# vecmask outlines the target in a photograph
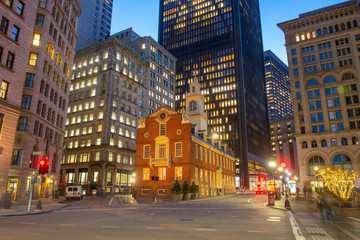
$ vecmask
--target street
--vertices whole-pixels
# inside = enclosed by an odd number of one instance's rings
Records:
[[[156,205],[148,204],[133,206],[124,205],[120,199],[108,197],[100,198],[90,198],[79,201],[74,201],[72,206],[64,208],[48,213],[26,216],[0,217],[1,240],[24,239],[89,239],[197,239],[297,239],[349,239],[346,235],[318,221],[320,219],[312,219],[305,213],[293,214],[283,210],[266,207],[267,195],[263,194],[238,194],[226,196],[174,203],[170,202]],[[298,226],[302,236],[295,237],[294,232]],[[288,219],[293,218],[295,224]]]

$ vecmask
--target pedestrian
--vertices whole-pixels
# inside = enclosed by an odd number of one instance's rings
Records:
[[[296,187],[296,199],[299,199],[300,189],[299,187]]]
[[[326,211],[325,203],[321,197],[319,197],[317,203],[319,210],[322,221],[325,221]]]
[[[305,185],[303,188],[304,197],[306,200],[306,196],[307,188]]]

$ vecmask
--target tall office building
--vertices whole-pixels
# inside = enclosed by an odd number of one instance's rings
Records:
[[[0,105],[0,196],[6,191],[14,192],[10,189],[7,189],[9,171],[12,160],[13,150],[13,146],[15,138],[16,129],[23,126],[16,126],[20,115],[21,98],[26,76],[27,59],[23,57],[25,53],[29,52],[31,42],[33,35],[33,29],[35,21],[37,7],[37,3],[33,2],[24,3],[24,1],[0,1],[0,16],[1,20],[0,31]]]
[[[147,114],[149,115],[157,111],[157,108],[161,106],[170,106],[173,110],[175,107],[175,70],[176,58],[152,38],[148,36],[142,37],[135,33],[131,27],[113,35],[132,49],[150,62],[149,76],[148,77],[149,81],[145,83],[148,90],[148,105]]]
[[[38,169],[38,160],[45,157],[50,161],[49,171],[41,185],[36,184],[33,195],[37,197],[40,192],[42,197],[51,197],[59,182],[60,160],[62,156],[66,114],[66,108],[68,101],[68,90],[70,83],[71,67],[75,50],[77,21],[81,13],[79,1],[65,1],[59,0],[53,1],[39,0],[32,19],[35,24],[30,35],[30,51],[20,53],[22,57],[16,57],[16,59],[27,59],[25,67],[26,71],[22,94],[16,97],[21,97],[20,114],[17,126],[8,183],[9,191],[13,192],[16,199],[25,199],[30,192],[30,184],[31,178]],[[27,6],[25,3],[25,11]]]
[[[268,107],[269,120],[271,121],[289,117],[293,116],[293,108],[291,96],[291,90],[288,67],[270,50],[264,51],[265,74],[267,95]]]
[[[185,106],[185,96],[191,82],[195,80],[199,81],[206,101],[205,108],[208,114],[210,132],[218,134],[221,140],[226,143],[238,159],[237,172],[240,177],[239,185],[249,188],[249,171],[252,183],[257,181],[257,169],[249,169],[249,160],[262,164],[266,164],[265,160],[271,155],[270,148],[269,126],[266,99],[262,41],[258,0],[245,1],[225,0],[203,2],[195,0],[183,1],[161,0],[160,5],[159,36],[159,43],[163,46],[177,58],[176,77],[176,109],[181,111]]]
[[[360,62],[359,58],[360,46],[359,26],[360,22],[359,7],[356,0],[351,0],[302,14],[298,18],[278,24],[285,34],[293,101],[294,105],[295,126],[299,165],[301,183],[314,189],[321,184],[315,176],[318,169],[325,168],[338,168],[359,170],[360,104],[359,97],[360,83],[359,79],[360,73]]]
[[[106,39],[106,37],[110,35],[112,15],[113,4],[113,0],[80,0],[81,7],[82,13],[78,21],[79,26],[77,31],[79,38],[75,47],[76,51],[90,46],[98,42]]]
[[[61,167],[61,182],[70,185],[82,185],[86,195],[91,195],[99,193],[110,194],[122,192],[130,187],[133,172],[135,168],[136,131],[138,119],[147,116],[147,108],[148,93],[145,84],[148,80],[149,62],[113,36],[102,42],[76,52],[73,68],[73,73],[70,91],[69,105],[67,109],[68,116],[66,120],[66,127],[64,145],[65,151]]]

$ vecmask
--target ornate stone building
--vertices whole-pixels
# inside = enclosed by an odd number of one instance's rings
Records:
[[[20,115],[14,143],[14,147],[9,176],[9,183],[18,199],[25,199],[30,192],[30,178],[38,171],[38,159],[45,157],[50,161],[49,170],[41,187],[35,184],[34,196],[50,197],[58,187],[60,167],[60,162],[63,152],[63,142],[65,126],[66,112],[70,84],[71,68],[77,36],[76,32],[77,20],[81,13],[81,9],[78,0],[57,0],[53,1],[39,0],[37,4],[37,9],[30,21],[35,22],[31,39],[30,52],[22,53],[22,58],[27,59],[25,82],[21,96]],[[37,155],[33,152],[43,152],[43,155]]]
[[[13,148],[15,137],[16,129],[22,129],[24,125],[16,125],[20,116],[20,109],[22,101],[22,92],[24,87],[27,83],[26,67],[29,60],[25,57],[29,51],[31,42],[33,35],[33,31],[36,15],[37,5],[34,0],[26,3],[23,1],[13,0],[15,1],[0,1],[0,17],[1,21],[0,32],[0,107],[0,195],[7,191],[13,193],[16,199],[18,181],[11,183],[8,182],[9,169],[13,161]]]
[[[360,16],[357,1],[351,0],[302,14],[298,18],[278,24],[280,28],[284,31],[287,51],[294,109],[296,138],[300,173],[300,179],[302,184],[310,186],[314,189],[319,184],[315,176],[318,169],[323,168],[339,168],[359,170],[360,154],[359,140],[360,134],[360,104],[359,100],[360,80],[360,61],[359,57],[360,47]]]
[[[61,164],[61,183],[68,185],[82,185],[86,195],[123,192],[131,187],[132,174],[135,168],[135,153],[137,120],[146,116],[148,94],[146,87],[149,66],[149,62],[117,39],[113,37],[102,42],[76,52],[73,68],[73,72],[70,90],[69,105],[67,109],[68,116],[66,120],[66,126],[64,146],[66,150]]]

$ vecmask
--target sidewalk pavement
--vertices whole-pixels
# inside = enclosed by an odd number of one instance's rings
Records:
[[[0,217],[13,216],[17,216],[33,214],[38,214],[50,212],[59,209],[60,209],[70,205],[70,204],[65,202],[65,197],[60,197],[59,199],[45,198],[41,199],[41,204],[42,208],[41,211],[37,211],[36,208],[37,205],[39,200],[38,199],[32,200],[30,210],[30,214],[28,211],[28,200],[24,201],[13,202],[10,209],[0,209]]]
[[[330,220],[326,220],[326,223],[328,223],[345,234],[352,239],[360,240],[360,208],[346,208],[331,206],[333,214]],[[314,197],[310,198],[305,198],[302,196],[298,199],[294,196],[288,197],[291,209],[286,209],[285,204],[286,198],[282,196],[281,200],[276,200],[274,206],[269,206],[269,207],[278,209],[283,210],[291,210],[296,216],[296,213],[307,213],[311,217],[315,219],[321,219],[320,211],[317,205],[317,201]]]

